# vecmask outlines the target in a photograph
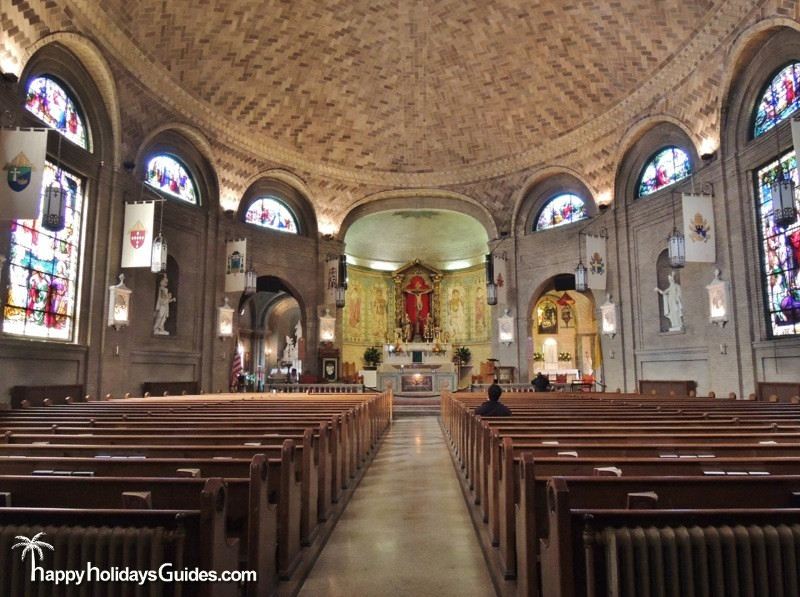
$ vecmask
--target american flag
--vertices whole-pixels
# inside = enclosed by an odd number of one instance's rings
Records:
[[[243,369],[241,356],[237,349],[237,351],[234,351],[234,355],[232,363],[231,370],[230,387],[231,391],[238,391],[238,378],[241,373]]]

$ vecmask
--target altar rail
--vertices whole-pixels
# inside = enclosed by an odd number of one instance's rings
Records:
[[[280,383],[278,384],[269,384],[266,389],[267,392],[276,393],[292,393],[323,394],[364,393],[364,384],[343,384],[327,383],[305,384],[294,384]]]
[[[530,383],[499,383],[500,386],[505,393],[511,393],[532,392],[533,388]],[[492,384],[471,384],[469,392],[480,392],[485,393]]]

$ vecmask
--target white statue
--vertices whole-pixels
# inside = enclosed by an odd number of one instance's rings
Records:
[[[681,287],[675,280],[674,273],[670,273],[668,277],[669,283],[666,289],[662,290],[656,287],[655,291],[661,295],[664,314],[670,322],[669,331],[680,331],[683,327],[683,318],[682,295]]]
[[[168,289],[168,276],[164,274],[159,283],[158,293],[155,306],[154,315],[154,322],[153,333],[156,335],[169,335],[169,332],[165,330],[164,326],[169,315],[169,305],[176,300]]]
[[[297,358],[297,349],[294,340],[291,336],[286,336],[286,345],[283,354],[283,362],[294,362]]]

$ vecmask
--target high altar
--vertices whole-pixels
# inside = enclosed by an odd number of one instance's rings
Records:
[[[389,381],[397,393],[410,394],[434,394],[446,389],[456,390],[457,373],[452,361],[452,350],[447,333],[443,330],[441,312],[441,287],[442,273],[416,260],[394,272],[392,276],[395,288],[395,325],[393,342],[383,346],[384,358],[378,373],[378,387],[384,388]]]

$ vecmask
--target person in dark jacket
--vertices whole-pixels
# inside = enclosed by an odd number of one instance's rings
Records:
[[[510,409],[505,405],[500,403],[499,401],[502,394],[502,388],[496,384],[492,384],[488,389],[488,400],[482,404],[475,410],[475,414],[481,416],[488,416],[492,417],[501,416],[509,416],[512,414]]]
[[[548,377],[541,372],[539,372],[536,376],[531,382],[536,392],[545,392],[550,390],[550,382]]]

